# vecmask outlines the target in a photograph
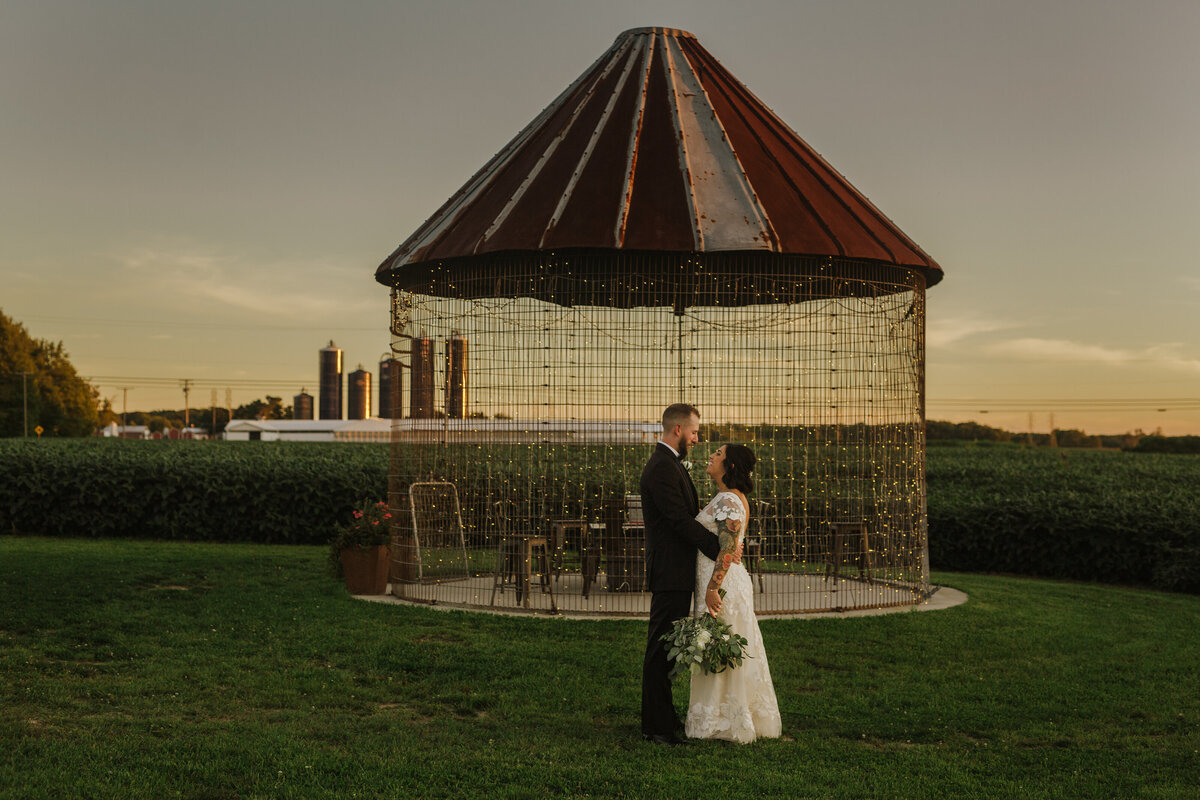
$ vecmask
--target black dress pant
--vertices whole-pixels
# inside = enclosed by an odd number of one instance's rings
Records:
[[[646,735],[657,735],[670,736],[683,727],[674,708],[669,673],[672,666],[667,657],[667,644],[659,638],[671,631],[674,620],[691,615],[692,591],[665,591],[652,593],[650,612],[648,638],[643,667],[642,706],[642,733]]]

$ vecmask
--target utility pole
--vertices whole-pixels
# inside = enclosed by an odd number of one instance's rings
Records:
[[[1052,411],[1049,415],[1049,425],[1050,429],[1049,440],[1049,446],[1057,448],[1057,440],[1055,430],[1055,416]]]
[[[183,379],[183,391],[185,398],[185,428],[190,427],[190,413],[189,396],[191,385],[190,379]]]
[[[215,439],[216,429],[216,418],[217,396],[217,389],[212,387],[210,396],[211,412],[211,434]]]
[[[123,399],[122,416],[121,418],[122,434],[124,434],[124,429],[127,424],[126,416],[127,412],[127,392],[131,387],[122,386],[117,388],[121,389]]]

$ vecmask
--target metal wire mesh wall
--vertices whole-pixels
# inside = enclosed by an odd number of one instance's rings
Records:
[[[870,263],[758,256],[670,258],[649,254],[623,257],[496,258],[486,266],[445,264],[418,278],[398,276],[393,291],[393,352],[404,368],[405,418],[394,420],[392,441],[393,593],[402,598],[439,604],[620,615],[645,614],[644,535],[636,499],[640,474],[655,442],[663,407],[682,400],[701,408],[701,442],[688,457],[701,498],[711,497],[716,487],[703,471],[709,452],[730,440],[748,444],[757,456],[746,562],[756,584],[756,609],[761,615],[908,604],[928,594],[923,432],[924,278],[919,272]],[[448,513],[430,505],[457,503],[464,541],[421,530],[421,519]],[[436,495],[413,493],[412,484],[434,481],[451,487]]]

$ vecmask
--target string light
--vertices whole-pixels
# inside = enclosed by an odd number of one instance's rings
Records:
[[[759,614],[906,605],[929,594],[923,431],[924,278],[916,271],[859,261],[744,254],[578,254],[498,255],[484,266],[446,262],[392,276],[392,350],[402,362],[410,356],[409,338],[422,332],[443,352],[454,335],[469,343],[461,418],[445,405],[429,418],[396,420],[393,430],[391,493],[394,529],[393,591],[407,599],[463,607],[496,605],[544,610],[617,615],[645,614],[643,538],[629,519],[626,495],[635,495],[662,408],[679,400],[700,406],[703,441],[692,458],[694,479],[702,496],[715,490],[701,470],[709,452],[729,439],[750,443],[758,456],[751,535],[759,544],[749,555]],[[406,488],[419,481],[440,484],[443,494],[418,497]],[[434,357],[433,387],[447,387],[446,358]],[[530,550],[501,544],[544,540]],[[830,523],[862,523],[859,530]]]

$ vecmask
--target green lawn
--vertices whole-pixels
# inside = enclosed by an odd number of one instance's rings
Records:
[[[935,581],[967,591],[970,602],[949,610],[848,619],[767,620],[763,629],[784,721],[784,738],[742,747],[713,742],[676,750],[645,744],[638,737],[639,679],[645,627],[638,621],[580,621],[505,617],[359,603],[326,575],[325,548],[0,537],[0,793],[7,797],[519,797],[1110,798],[1195,798],[1200,749],[1200,597],[1107,587],[937,572]]]

